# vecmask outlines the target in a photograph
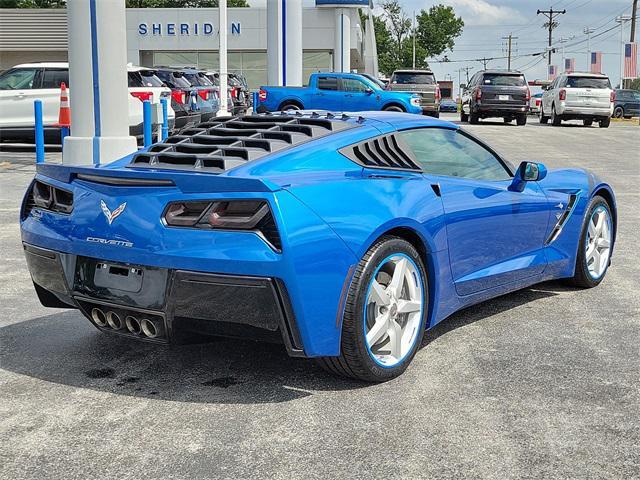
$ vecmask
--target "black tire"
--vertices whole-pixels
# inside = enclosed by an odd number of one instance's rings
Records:
[[[293,110],[301,110],[302,106],[294,102],[284,102],[279,108],[280,111]]]
[[[471,112],[469,116],[469,123],[474,125],[479,123],[479,118],[478,114]]]
[[[544,113],[542,106],[542,104],[541,103],[539,114],[539,123],[542,124],[547,124],[549,119],[549,117],[545,116]]]
[[[392,104],[394,105],[389,105],[384,107],[383,110],[385,111],[404,112],[405,112],[404,108],[398,105]]]
[[[425,329],[429,301],[427,283],[427,274],[423,262],[415,248],[408,242],[400,238],[391,236],[384,236],[371,247],[357,265],[347,296],[344,311],[340,353],[339,357],[322,357],[317,359],[318,364],[327,371],[342,376],[369,382],[384,382],[395,378],[404,372],[412,360],[420,346]],[[376,270],[383,260],[390,256],[399,253],[405,254],[413,260],[421,275],[423,294],[423,301],[422,316],[418,332],[412,348],[400,363],[392,367],[384,367],[373,360],[366,343],[364,321],[365,304],[370,283]]]
[[[620,118],[624,117],[624,110],[622,106],[618,106],[614,109],[613,116],[615,118]]]
[[[551,122],[553,126],[561,126],[562,119],[561,118],[559,115],[558,116],[555,109],[555,105],[552,105],[552,109]]]
[[[439,118],[440,116],[440,112],[435,112],[431,115],[435,118]]]
[[[606,117],[599,120],[599,127],[602,128],[608,128],[610,125],[611,121],[610,117]]]
[[[461,107],[460,114],[460,121],[463,122],[467,122],[469,121],[469,117],[468,116]]]
[[[608,265],[603,273],[598,279],[594,279],[588,271],[585,244],[587,240],[587,232],[589,223],[593,213],[598,207],[603,206],[607,211],[612,223],[613,219],[609,205],[603,197],[596,195],[590,202],[585,212],[577,251],[575,271],[574,276],[567,281],[572,285],[583,288],[592,288],[600,284],[606,275],[608,269]]]
[[[527,115],[525,114],[519,114],[516,118],[516,123],[518,126],[522,126],[526,125],[527,121]]]
[[[591,119],[584,119],[583,122],[583,124],[585,127],[592,126],[593,122],[593,120]]]

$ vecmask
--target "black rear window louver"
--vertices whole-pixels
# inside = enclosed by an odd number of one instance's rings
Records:
[[[398,170],[422,171],[413,153],[401,138],[394,134],[389,134],[372,139],[342,148],[340,152],[351,160],[367,168],[376,168]]]
[[[343,130],[355,127],[363,121],[346,122],[354,117],[344,116],[338,117],[331,114],[321,115],[317,113],[306,115],[299,113],[293,115],[282,113],[220,118],[201,123],[150,147],[148,151],[134,155],[128,167],[179,170],[192,170],[214,173],[221,173],[229,169],[260,158],[283,149],[287,148]]]

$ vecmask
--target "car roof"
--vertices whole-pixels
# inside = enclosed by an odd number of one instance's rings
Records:
[[[423,73],[432,74],[434,73],[430,70],[420,69],[398,69],[393,72],[393,74],[400,73]]]
[[[498,69],[488,69],[484,70],[482,70],[478,73],[500,74],[515,75],[522,75],[524,74],[520,71],[516,70]]]
[[[576,72],[566,73],[565,71],[564,75],[569,76],[587,76],[591,77],[608,78],[608,76],[602,73],[581,72]]]
[[[33,63],[28,63],[16,65],[11,68],[59,68],[68,69],[69,65],[68,62],[31,62]],[[127,71],[130,72],[140,71],[147,70],[154,70],[156,69],[145,67],[127,64]]]

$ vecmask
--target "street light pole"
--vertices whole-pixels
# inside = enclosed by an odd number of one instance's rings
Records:
[[[216,116],[225,116],[229,114],[228,109],[228,91],[227,68],[227,0],[219,0],[219,92],[220,96],[219,101],[219,109]]]
[[[590,38],[591,34],[596,30],[588,27],[583,28],[583,33],[587,35],[587,46],[588,54],[587,69],[590,70],[591,62],[591,53]]]

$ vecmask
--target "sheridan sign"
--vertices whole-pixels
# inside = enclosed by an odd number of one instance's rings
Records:
[[[187,23],[150,23],[142,22],[138,24],[138,35],[143,36],[210,36],[217,33],[213,23],[207,22],[197,23],[199,22]],[[230,35],[241,35],[241,22],[232,22],[230,25]]]

